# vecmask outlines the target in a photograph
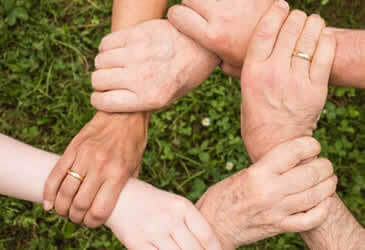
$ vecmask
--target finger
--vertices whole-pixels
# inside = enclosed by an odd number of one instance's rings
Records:
[[[308,159],[315,157],[321,152],[321,147],[318,141],[311,137],[302,137],[284,143],[276,147],[270,152],[266,154],[258,164],[256,167],[263,168],[274,173],[283,174],[297,165],[301,162]]]
[[[101,42],[99,46],[99,52],[105,52],[103,51],[119,48],[123,48],[126,44],[127,39],[130,31],[130,29],[126,29],[116,32],[114,32],[104,37]]]
[[[275,45],[278,35],[283,24],[288,16],[289,12],[289,6],[287,2],[283,0],[276,0],[267,13],[261,20],[257,26],[255,31],[252,37],[248,48],[246,60],[248,63],[256,61],[263,61],[270,57]]]
[[[242,67],[236,67],[226,63],[223,63],[221,67],[224,72],[228,75],[232,77],[239,78],[240,78],[241,74]]]
[[[129,49],[123,48],[115,48],[117,49],[108,50],[101,53],[96,56],[95,61],[95,65],[96,69],[106,69],[118,67],[125,67],[129,61],[136,59],[139,59],[145,56],[141,53],[137,54],[133,49],[127,48]]]
[[[320,183],[314,187],[303,192],[293,195],[289,196],[285,198],[281,205],[282,210],[287,214],[294,214],[307,211],[307,210],[311,209],[328,198],[336,192],[337,181],[338,181],[336,176],[332,176],[332,177]]]
[[[204,17],[205,20],[207,20],[211,17],[212,13],[210,10],[211,7],[212,9],[213,4],[217,3],[216,2],[215,0],[203,0],[205,1],[197,0],[182,0],[182,4],[186,6],[196,12],[203,17]]]
[[[67,217],[69,216],[69,210],[71,206],[73,200],[76,195],[77,192],[82,183],[82,181],[70,175],[67,175],[62,184],[57,194],[56,200],[55,203],[55,209],[58,214],[62,216]],[[85,159],[81,154],[80,156],[75,162],[71,169],[74,172],[78,174],[82,177],[86,177],[87,169],[83,166],[86,166],[82,164],[85,163],[79,159]]]
[[[334,33],[329,29],[325,28],[322,33],[316,50],[313,59],[310,71],[310,77],[313,83],[321,85],[327,88],[330,75],[335,57],[336,45],[336,39]]]
[[[281,186],[283,193],[289,195],[297,193],[302,192],[318,184],[332,176],[334,172],[332,164],[328,159],[323,158],[319,158],[311,161],[309,163],[303,164],[292,169],[279,177],[278,181],[283,184]]]
[[[114,68],[110,69],[106,69],[98,70],[92,73],[91,79],[92,83],[92,87],[97,91],[107,91],[119,89],[124,89],[128,90],[133,88],[136,83],[138,79],[137,75],[135,71],[130,69],[126,70],[125,68]]]
[[[305,24],[307,16],[303,11],[293,10],[290,14],[286,21],[282,27],[274,49],[272,56],[282,63],[287,62],[290,66],[291,59],[297,42],[301,34]]]
[[[321,33],[325,26],[324,20],[318,15],[315,14],[310,16],[307,20],[303,31],[297,43],[295,51],[303,53],[311,57],[313,56],[319,41]],[[296,56],[292,56],[292,68],[294,72],[296,72],[307,79],[309,79],[309,74],[311,62],[302,58]]]
[[[168,18],[171,23],[181,32],[204,47],[209,48],[208,40],[206,35],[209,29],[207,21],[195,11],[187,7],[180,5],[175,5],[169,9],[168,14]]]
[[[175,240],[181,249],[185,250],[196,249],[196,250],[203,249],[200,245],[200,244],[197,240],[189,230],[184,223],[183,225],[179,225],[171,234],[171,237]]]
[[[198,210],[192,210],[191,212],[187,214],[185,218],[185,222],[186,226],[188,229],[195,237],[199,242],[201,246],[205,249],[216,250],[220,250],[222,249],[220,244],[216,236],[208,222],[201,215]]]
[[[57,193],[63,181],[67,174],[68,169],[72,167],[76,157],[76,150],[68,148],[63,156],[59,160],[56,165],[52,170],[46,181],[44,189],[43,198],[44,209],[47,211],[53,208],[57,195]]]
[[[171,236],[160,240],[159,240],[157,244],[153,244],[157,246],[159,250],[181,250],[181,249]]]
[[[143,250],[141,249],[146,250],[159,250],[159,249],[151,244],[140,244],[135,247],[131,247],[125,246],[128,247],[128,250]]]
[[[133,92],[128,90],[112,90],[114,91],[100,92],[94,92],[91,96],[91,103],[94,107],[100,111],[111,112],[129,112],[150,111],[147,107],[143,106],[143,102],[141,102],[137,95]]]
[[[73,201],[70,209],[69,216],[70,220],[78,224],[82,222],[87,212],[91,206],[95,198],[97,193],[102,185],[104,180],[100,177],[96,171],[91,171],[86,177],[84,181],[78,191]]]
[[[323,223],[327,218],[329,213],[329,209],[331,204],[331,198],[328,198],[317,206],[310,210],[306,212],[300,213],[290,216],[284,220],[281,225],[285,230],[287,232],[301,232],[308,231],[317,227],[323,224]]]
[[[119,198],[120,193],[126,182],[128,178],[126,177],[119,181],[110,180],[106,181],[101,187],[96,196],[91,207],[88,211],[84,219],[84,223],[87,227],[91,228],[95,228],[105,223],[111,214]]]

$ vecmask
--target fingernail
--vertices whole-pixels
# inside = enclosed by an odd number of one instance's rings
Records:
[[[53,206],[51,202],[49,201],[45,201],[43,202],[44,210],[47,211],[51,210]]]
[[[278,0],[277,4],[279,5],[277,6],[281,6],[280,7],[285,9],[289,9],[289,4],[284,0]]]
[[[329,35],[333,35],[334,34],[332,30],[328,28],[325,28],[323,31],[323,33]]]

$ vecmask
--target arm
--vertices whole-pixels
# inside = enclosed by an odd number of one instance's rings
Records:
[[[334,29],[333,30],[336,37],[337,43],[337,47],[336,56],[332,73],[331,78],[331,82],[335,84],[348,87],[365,88],[365,30]]]
[[[324,22],[317,14],[307,18],[303,12],[293,11],[281,29],[281,34],[277,40],[275,49],[271,52],[264,51],[273,44],[276,39],[272,30],[277,24],[277,15],[264,17],[262,24],[258,26],[256,34],[261,34],[264,30],[268,36],[253,35],[252,45],[247,56],[241,79],[242,89],[242,132],[247,149],[253,161],[257,161],[278,144],[305,135],[311,135],[316,126],[317,120],[326,101],[328,82],[335,57],[336,39],[332,31],[325,28]],[[322,225],[310,231],[302,233],[303,238],[312,249],[329,249],[333,250],[348,249],[363,249],[365,239],[364,230],[355,219],[339,198],[335,195],[330,198],[330,214]],[[307,54],[315,53],[311,64],[301,58],[292,56],[294,48]]]
[[[75,223],[83,223],[91,228],[101,225],[109,216],[116,203],[119,194],[130,176],[137,173],[147,141],[148,119],[149,115],[144,113],[130,114],[110,114],[99,111],[95,116],[80,132],[72,141],[52,171],[45,186],[44,195],[44,206],[47,211],[54,207],[58,214],[68,217]],[[166,0],[143,0],[138,1],[132,0],[117,0],[113,9],[113,31],[118,30],[146,20],[161,17],[166,7]],[[70,176],[66,176],[68,168],[86,178],[82,183]]]
[[[147,250],[158,249],[178,249],[189,250],[194,249],[201,250],[206,249],[221,250],[219,243],[210,227],[191,202],[172,194],[159,190],[148,184],[130,177],[123,191],[119,194],[115,208],[105,224],[128,249],[142,249]],[[47,177],[58,160],[59,156],[32,147],[0,134],[0,174],[0,194],[12,197],[39,203],[42,201],[42,193]],[[176,242],[176,246],[172,245],[172,238],[169,242],[170,235],[174,235]],[[153,230],[149,234],[140,228]]]
[[[183,0],[183,5],[179,5],[175,6],[169,10],[169,20],[182,32],[204,47],[215,53],[223,60],[222,69],[227,73],[236,77],[240,77],[242,66],[246,53],[247,44],[254,30],[256,24],[274,0],[265,0],[245,1],[244,6],[240,0],[220,1],[205,1]],[[352,30],[334,29],[337,42],[337,51],[333,69],[331,76],[332,83],[343,86],[365,88],[365,48],[365,30]]]

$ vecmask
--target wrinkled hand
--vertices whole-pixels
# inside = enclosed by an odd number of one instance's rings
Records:
[[[58,214],[65,217],[69,217],[73,222],[78,223],[83,222],[88,227],[93,228],[103,224],[110,215],[113,209],[121,191],[129,177],[133,175],[139,167],[146,144],[147,138],[147,128],[146,119],[143,114],[139,114],[130,116],[117,114],[98,113],[81,131],[72,141],[68,147],[65,153],[58,162],[48,178],[44,190],[44,199],[45,209],[49,211],[53,206]],[[67,175],[68,168],[86,178],[82,183],[74,177]]]
[[[242,92],[242,135],[248,151],[253,161],[257,160],[274,146],[291,139],[303,136],[310,136],[315,128],[326,101],[328,89],[328,82],[335,54],[336,42],[334,34],[325,29],[325,22],[317,15],[313,15],[308,18],[304,12],[294,11],[288,16],[289,9],[282,7],[276,2],[258,25],[249,47],[241,78]],[[291,55],[297,50],[314,57],[312,62]]]
[[[183,0],[181,5],[177,5],[170,8],[168,15],[169,21],[180,31],[204,47],[217,54],[223,61],[222,69],[227,73],[233,76],[239,77],[246,52],[247,46],[255,27],[260,19],[271,5],[273,0],[214,0]]]
[[[122,192],[116,207],[106,224],[123,244],[129,249],[134,250],[153,250],[157,249],[166,250],[218,250],[222,249],[219,242],[210,226],[191,202],[183,198],[173,194],[159,190],[150,185],[131,178]]]
[[[104,38],[100,46],[100,53],[95,60],[97,71],[92,74],[92,84],[95,90],[91,98],[91,102],[96,109],[109,112],[131,112],[156,110],[167,106],[177,99],[183,96],[203,82],[218,65],[219,60],[215,55],[196,44],[190,39],[180,33],[166,20],[153,20],[122,31],[113,33]]]
[[[327,159],[317,159],[309,163],[301,163],[306,160],[317,156],[320,152],[320,144],[311,137],[304,137],[282,144],[275,148],[254,165],[221,182],[210,188],[197,204],[197,206],[202,214],[213,227],[220,239],[224,250],[234,249],[242,245],[250,243],[282,233],[306,231],[316,227],[323,223],[329,212],[329,197],[336,191],[337,177],[333,175],[333,167]]]

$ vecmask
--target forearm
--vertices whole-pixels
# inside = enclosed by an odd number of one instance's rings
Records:
[[[362,249],[365,245],[365,231],[363,227],[359,224],[346,207],[339,197],[335,195],[332,200],[332,204],[331,211],[330,215],[326,221],[322,226],[318,228],[305,233],[301,233],[302,238],[305,240],[310,249],[317,250],[353,250]]]
[[[365,30],[354,30],[338,29],[334,29],[337,41],[337,47],[336,56],[332,72],[331,78],[331,82],[334,84],[348,87],[365,88]]]
[[[112,27],[113,32],[121,29],[130,27],[149,20],[155,19],[162,18],[167,6],[167,0],[114,0],[113,8]]]
[[[167,6],[167,0],[141,0],[137,1],[133,0],[114,0],[113,6],[112,23],[112,30],[113,32],[136,25],[145,21],[153,19],[161,18]],[[137,119],[141,120],[141,125],[145,127],[145,138],[147,138],[147,134],[148,126],[150,115],[149,113],[120,113],[119,116],[125,116],[127,120],[131,120],[131,122],[135,122]],[[112,117],[116,115],[109,114],[102,112],[98,112],[96,116],[101,116],[105,117],[106,121],[113,119],[119,119]],[[139,170],[137,170],[134,176],[138,175]]]

